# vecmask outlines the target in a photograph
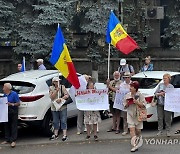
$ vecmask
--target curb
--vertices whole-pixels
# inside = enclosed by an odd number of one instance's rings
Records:
[[[88,144],[101,143],[110,142],[114,143],[112,142],[130,142],[130,137],[126,137],[128,138],[116,138],[112,139],[114,138],[108,139],[99,139],[98,141],[94,141],[93,139],[88,140],[84,140],[70,141],[70,140],[63,142],[58,140],[58,141],[45,142],[39,143],[32,143],[34,142],[30,143],[26,144],[27,143],[19,143],[17,142],[16,146],[21,147],[34,146],[38,146],[55,145],[62,145],[79,144]],[[172,139],[170,140],[175,139],[179,139],[180,141],[180,135],[174,136],[176,135],[170,136],[172,137],[168,137],[164,135],[162,136],[148,136],[150,137],[146,136],[142,138],[145,139]],[[7,145],[0,145],[0,151],[3,148],[9,147],[9,144],[5,144]]]

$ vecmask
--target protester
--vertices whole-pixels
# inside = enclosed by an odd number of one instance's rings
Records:
[[[21,72],[22,70],[22,64],[18,64],[17,67],[18,72]]]
[[[124,82],[120,84],[119,90],[122,91],[123,91],[124,94],[126,94],[130,92],[130,84],[132,81],[131,82],[131,77],[130,72],[125,72],[123,78],[124,78]],[[127,110],[122,110],[121,113],[123,120],[123,131],[122,135],[124,136],[129,133],[128,132],[127,115]]]
[[[85,124],[87,129],[87,133],[86,140],[90,139],[91,124],[92,126],[93,124],[94,139],[96,141],[98,140],[97,131],[97,125],[100,121],[101,122],[100,112],[98,111],[84,111],[84,124]],[[87,89],[94,89],[95,87],[94,88],[94,83],[91,81],[89,81],[87,85]]]
[[[121,79],[124,79],[122,78],[125,72],[130,72],[131,76],[135,74],[135,73],[134,69],[132,65],[127,64],[126,59],[121,59],[120,62],[120,67],[118,68],[118,72],[119,71],[121,75]]]
[[[174,87],[171,83],[170,85],[171,78],[170,73],[169,75],[168,73],[163,75],[163,83],[159,84],[159,85],[155,93],[155,95],[157,98],[157,106],[158,122],[158,131],[157,136],[158,136],[162,135],[163,127],[163,123],[165,119],[166,130],[166,134],[168,138],[169,137],[171,136],[170,130],[171,128],[171,124],[172,112],[164,110],[164,108],[165,92],[167,88],[174,88]]]
[[[149,56],[145,58],[145,64],[142,66],[141,71],[141,72],[148,71],[153,71],[153,64],[151,62],[151,57]]]
[[[63,99],[66,100],[69,96],[69,95],[64,85],[61,85],[59,81],[59,77],[54,77],[52,80],[52,86],[50,86],[49,92],[52,103],[51,104],[51,108],[53,119],[54,133],[50,139],[51,140],[59,139],[58,138],[58,133],[61,124],[61,129],[63,130],[63,134],[62,141],[66,141],[67,139],[67,105],[65,104],[57,111],[56,112],[56,108],[53,102],[54,101],[56,101],[58,103],[62,103]]]
[[[78,110],[77,121],[77,135],[78,135],[82,134],[83,130],[83,126],[84,122],[83,124],[84,115],[84,111]],[[80,90],[85,90],[88,82],[91,77],[85,74],[83,76],[79,77],[80,85],[79,91]],[[85,127],[85,131],[88,131],[86,129]]]
[[[12,85],[9,83],[5,83],[3,87],[3,90],[5,94],[4,93],[4,97],[7,97],[8,103],[7,101],[8,107],[8,122],[5,123],[5,139],[7,140],[1,143],[4,144],[11,143],[11,147],[13,148],[16,146],[17,134],[18,129],[17,131],[18,115],[18,107],[20,104],[20,100],[18,94],[14,91],[12,89]]]
[[[107,85],[109,89],[109,97],[110,111],[112,115],[113,123],[112,128],[108,130],[107,131],[107,132],[111,132],[116,131],[116,134],[119,134],[120,132],[119,128],[120,118],[120,111],[113,108],[115,98],[116,90],[117,90],[119,86],[122,82],[120,79],[120,73],[117,71],[116,70],[113,74],[114,80],[113,80],[109,82],[109,80],[107,80]]]
[[[127,110],[127,120],[128,126],[130,130],[131,140],[132,147],[131,152],[135,152],[142,144],[141,128],[142,130],[143,128],[143,121],[139,121],[138,118],[137,107],[145,107],[146,104],[145,97],[138,91],[139,85],[138,81],[134,81],[130,83],[130,93],[128,93],[125,97],[124,101],[124,105]],[[130,100],[132,100],[131,104],[130,101]]]
[[[37,59],[36,61],[38,66],[38,70],[46,70],[46,68],[43,63],[45,61],[42,59]]]

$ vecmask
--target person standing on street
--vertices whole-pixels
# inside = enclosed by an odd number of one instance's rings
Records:
[[[37,59],[36,61],[38,66],[38,70],[46,70],[46,67],[44,65],[44,60],[42,59]]]
[[[128,64],[127,63],[126,59],[121,59],[120,62],[120,67],[118,68],[118,72],[120,72],[121,76],[121,80],[123,80],[123,76],[125,72],[130,72],[130,74],[132,77],[135,73],[133,66]]]
[[[118,134],[120,133],[119,127],[120,119],[119,121],[120,117],[120,111],[115,109],[114,107],[113,109],[115,99],[116,91],[117,90],[118,90],[119,85],[123,82],[120,79],[120,73],[117,71],[116,70],[113,74],[114,80],[113,80],[109,82],[109,80],[107,80],[107,86],[109,89],[109,98],[110,112],[112,115],[113,123],[112,127],[108,130],[107,131],[107,132],[111,132],[115,131],[117,135]]]
[[[171,78],[170,73],[169,75],[168,73],[163,75],[163,83],[159,84],[159,85],[155,93],[155,95],[157,98],[157,106],[158,122],[158,131],[157,136],[158,136],[162,135],[163,127],[164,120],[165,120],[166,128],[166,133],[167,137],[170,137],[171,135],[170,131],[171,127],[171,124],[172,112],[164,110],[165,93],[166,89],[169,88],[174,88],[174,87],[171,83],[170,85]]]
[[[153,71],[153,64],[151,62],[151,57],[149,56],[145,58],[145,64],[142,66],[141,71],[141,72],[148,71]]]
[[[128,126],[130,130],[131,140],[132,147],[131,152],[133,152],[137,151],[140,146],[142,146],[143,141],[142,138],[141,131],[143,128],[143,121],[139,121],[138,116],[138,108],[145,108],[146,104],[145,97],[138,91],[139,87],[139,85],[138,81],[132,81],[130,84],[130,93],[126,94],[124,101],[124,106],[126,110],[127,108],[127,120]]]
[[[18,119],[18,107],[20,104],[20,100],[18,94],[14,91],[12,89],[12,85],[9,83],[5,83],[3,87],[3,90],[5,94],[4,93],[4,97],[7,97],[8,103],[7,101],[8,107],[8,122],[5,123],[5,139],[7,139],[3,142],[1,143],[4,144],[11,143],[11,147],[13,148],[16,146],[17,134],[18,129],[17,131],[17,129],[18,125],[17,127]]]
[[[59,104],[62,103],[62,99],[65,100],[69,97],[69,95],[64,85],[61,85],[59,81],[59,77],[54,77],[52,80],[52,86],[50,86],[49,90],[49,94],[52,102],[51,104],[51,108],[53,119],[54,133],[50,138],[50,140],[53,140],[58,139],[59,130],[60,126],[63,131],[63,134],[62,141],[66,141],[67,139],[67,106],[66,104],[62,105],[62,106],[57,112],[55,105],[54,106],[53,101],[55,101]]]

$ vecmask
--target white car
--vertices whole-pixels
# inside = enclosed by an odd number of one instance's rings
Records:
[[[147,103],[147,107],[146,105],[147,111],[147,122],[156,122],[158,120],[157,113],[157,109],[156,107],[152,107],[149,101],[148,101],[151,96],[153,96],[159,84],[163,82],[163,76],[165,73],[169,73],[172,76],[171,81],[172,85],[176,88],[180,88],[180,72],[176,72],[162,71],[146,71],[148,72],[144,72],[138,73],[131,77],[134,82],[135,80],[139,82],[140,84],[139,92],[140,91],[146,97]],[[172,118],[180,116],[180,113],[173,113],[173,117]]]
[[[9,76],[0,80],[0,90],[1,95],[3,95],[2,88],[4,83],[8,82],[12,84],[13,88],[13,90],[17,92],[19,95],[21,102],[20,102],[18,119],[22,121],[28,123],[34,123],[39,124],[42,126],[44,133],[48,135],[51,134],[53,128],[52,125],[52,117],[50,108],[51,104],[51,101],[49,95],[49,86],[51,86],[52,82],[52,78],[59,75],[62,80],[61,81],[61,82],[67,89],[71,87],[71,84],[56,70],[31,70],[33,71],[28,71],[24,72],[16,73]],[[74,117],[77,116],[77,110],[75,102],[69,104],[67,108],[68,118]]]

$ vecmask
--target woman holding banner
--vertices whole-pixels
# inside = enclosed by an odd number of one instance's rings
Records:
[[[84,111],[84,124],[85,124],[87,129],[87,133],[86,140],[90,139],[91,124],[92,126],[93,124],[94,139],[96,141],[98,140],[97,131],[97,125],[100,121],[101,122],[100,112],[98,111]],[[87,88],[88,89],[95,89],[94,84],[92,81],[88,81]]]
[[[124,101],[124,106],[126,110],[127,108],[127,120],[128,126],[130,130],[131,140],[132,147],[131,152],[133,152],[137,151],[140,146],[142,146],[143,141],[142,138],[141,133],[141,129],[143,129],[143,122],[144,121],[140,120],[138,112],[138,108],[145,108],[146,103],[145,98],[139,91],[138,93],[139,85],[138,81],[134,81],[130,83],[130,93],[126,94]]]
[[[158,122],[158,131],[157,136],[158,136],[162,135],[163,127],[163,122],[165,119],[166,129],[166,133],[167,137],[169,137],[172,135],[170,134],[171,124],[172,112],[168,111],[166,111],[164,110],[164,106],[165,94],[166,88],[174,88],[174,87],[171,83],[170,85],[171,78],[170,73],[169,75],[168,73],[163,75],[163,83],[159,84],[159,85],[155,93],[155,95],[157,98],[157,106]]]

